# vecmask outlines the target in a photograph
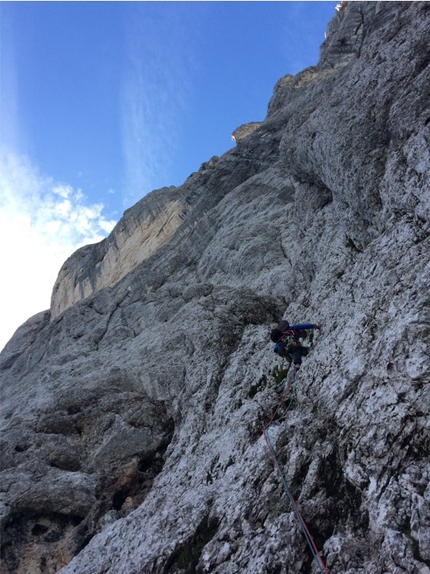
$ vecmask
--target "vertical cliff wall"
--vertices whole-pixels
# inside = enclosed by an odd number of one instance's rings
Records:
[[[206,163],[181,186],[151,193],[130,210],[105,243],[81,249],[65,263],[54,290],[52,312],[38,314],[21,327],[2,353],[2,573],[120,574],[249,573],[309,573],[318,571],[265,445],[262,430],[279,402],[280,363],[269,341],[270,324],[283,315],[290,320],[323,323],[302,366],[287,415],[270,430],[280,465],[329,572],[342,574],[430,573],[429,289],[430,171],[430,4],[426,2],[343,2],[328,27],[318,65],[278,81],[264,121],[243,137],[231,151]]]

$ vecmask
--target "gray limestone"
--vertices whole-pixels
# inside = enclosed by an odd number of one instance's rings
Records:
[[[294,398],[284,418],[268,430],[286,479],[330,574],[430,574],[430,294],[430,150],[430,2],[353,2],[341,4],[327,30],[318,65],[278,81],[265,120],[221,157],[208,160],[179,187],[154,191],[129,210],[105,242],[79,250],[63,265],[53,292],[52,309],[28,320],[2,351],[1,422],[2,467],[0,509],[2,533],[1,574],[185,574],[198,573],[305,574],[318,572],[261,434],[279,402],[279,370],[283,367],[269,340],[270,326],[282,316],[293,322],[322,322],[294,387]]]

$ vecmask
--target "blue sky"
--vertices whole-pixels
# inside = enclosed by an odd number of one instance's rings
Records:
[[[0,293],[2,324],[0,349],[24,319],[49,307],[51,289],[61,264],[78,246],[104,238],[124,211],[152,189],[180,184],[213,155],[221,155],[234,146],[230,135],[240,124],[264,119],[274,85],[282,75],[296,73],[317,62],[327,23],[334,16],[336,2],[4,2],[0,3],[0,214],[1,268],[7,270]]]

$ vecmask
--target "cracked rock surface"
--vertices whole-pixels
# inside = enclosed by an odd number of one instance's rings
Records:
[[[342,2],[328,27],[318,65],[278,81],[264,121],[243,132],[232,150],[205,163],[179,187],[154,191],[129,210],[106,241],[81,249],[65,262],[53,291],[52,309],[32,317],[18,330],[1,354],[1,574],[201,574],[306,574],[318,572],[261,433],[278,406],[281,364],[269,341],[270,326],[283,316],[293,322],[318,322],[324,327],[310,339],[311,349],[296,380],[286,414],[268,429],[284,476],[330,574],[430,574],[430,248],[430,2]]]

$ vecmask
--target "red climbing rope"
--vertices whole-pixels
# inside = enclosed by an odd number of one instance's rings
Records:
[[[320,570],[324,574],[329,574],[329,573],[320,555],[304,519],[294,498],[292,495],[284,476],[269,436],[268,430],[277,414],[281,404],[287,397],[296,379],[296,374],[286,386],[279,402],[271,418],[265,427],[263,433],[268,450],[281,477],[284,487],[284,489],[289,499],[307,542],[307,543]]]

